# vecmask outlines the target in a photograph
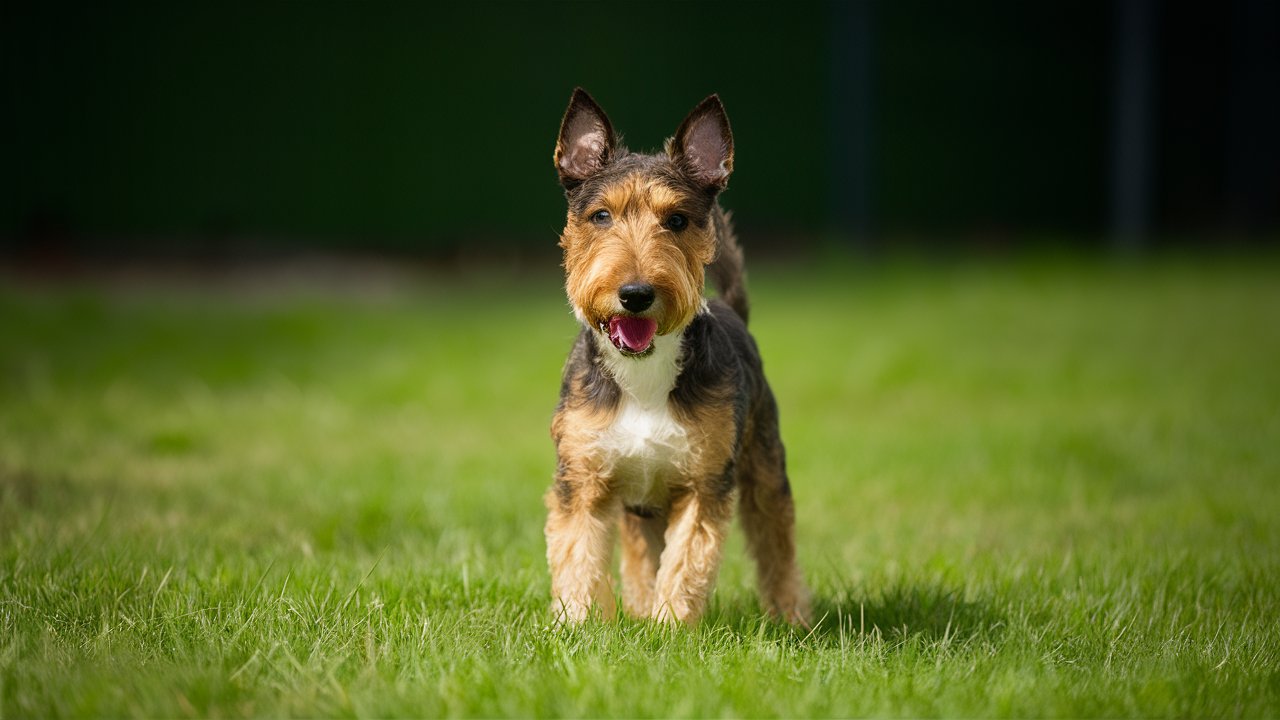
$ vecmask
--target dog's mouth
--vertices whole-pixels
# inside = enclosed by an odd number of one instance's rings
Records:
[[[608,336],[613,345],[625,355],[640,356],[647,354],[653,348],[653,339],[657,330],[657,322],[650,318],[620,315],[611,317],[607,322],[601,322],[599,326],[602,333]]]

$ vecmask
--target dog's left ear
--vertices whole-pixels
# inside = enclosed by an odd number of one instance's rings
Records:
[[[668,154],[692,178],[710,192],[715,193],[725,188],[733,166],[733,139],[728,119],[718,95],[713,94],[697,105],[682,122],[668,148]]]

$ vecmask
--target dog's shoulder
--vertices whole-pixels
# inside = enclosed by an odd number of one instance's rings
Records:
[[[685,360],[685,369],[701,368],[713,374],[722,374],[725,369],[743,363],[752,367],[760,365],[760,358],[758,348],[745,323],[739,315],[724,302],[717,298],[707,301],[707,311],[698,314],[686,329],[684,334]]]
[[[599,355],[600,351],[590,329],[583,326],[576,339],[563,368],[559,403],[556,411],[564,410],[569,403],[587,405],[596,410],[612,409],[620,401],[621,390],[617,383],[601,367]]]
[[[699,313],[684,331],[683,343],[682,370],[672,395],[677,403],[688,406],[749,396],[762,374],[760,356],[755,342],[742,319],[726,304],[718,299],[708,301],[706,312]]]

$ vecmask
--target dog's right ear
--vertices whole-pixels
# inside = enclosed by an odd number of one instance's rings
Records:
[[[589,94],[581,88],[575,88],[561,125],[560,132],[554,155],[555,164],[562,185],[567,189],[571,189],[601,169],[610,159],[614,150],[615,138],[612,127],[605,113]]]

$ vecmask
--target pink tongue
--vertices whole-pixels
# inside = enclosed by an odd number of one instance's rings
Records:
[[[610,339],[617,345],[624,346],[633,352],[641,352],[648,348],[657,329],[657,323],[654,319],[622,316],[614,316],[609,323],[609,331]]]

